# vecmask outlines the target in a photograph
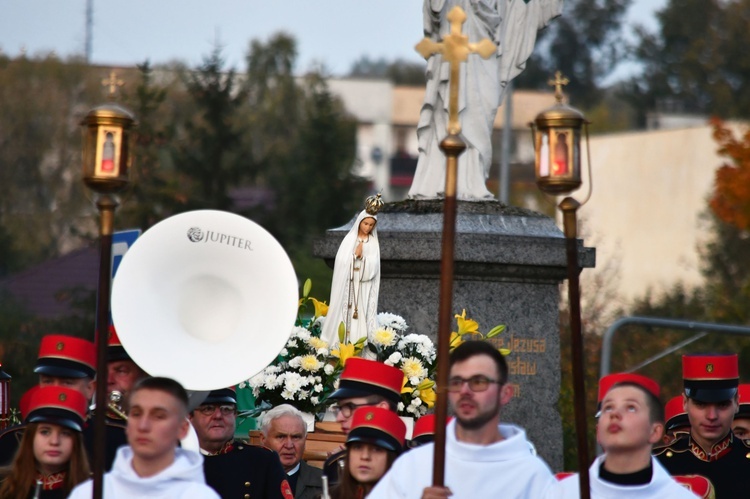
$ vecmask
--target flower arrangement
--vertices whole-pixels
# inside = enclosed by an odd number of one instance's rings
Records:
[[[239,386],[251,388],[257,404],[254,415],[282,403],[292,404],[301,411],[320,415],[327,405],[326,399],[338,386],[338,379],[347,359],[356,356],[364,356],[401,369],[404,374],[401,401],[398,405],[398,415],[418,418],[433,408],[437,398],[435,387],[437,353],[435,345],[427,335],[407,333],[408,325],[402,317],[391,313],[379,313],[377,317],[377,329],[353,344],[344,341],[343,323],[339,329],[340,342],[337,348],[329,350],[329,345],[320,338],[321,326],[328,309],[327,304],[309,296],[312,284],[308,278],[303,288],[303,296],[299,301],[298,318],[284,349],[280,353],[275,362]],[[501,334],[506,328],[502,325],[496,326],[485,335],[480,332],[478,323],[468,318],[464,309],[460,315],[455,315],[458,330],[451,333],[450,340],[451,352],[467,338],[487,340]],[[311,319],[305,319],[302,314],[311,303],[314,308]],[[499,349],[504,356],[511,352],[506,349]]]
[[[294,327],[286,344],[275,361],[256,375],[239,385],[240,388],[250,387],[256,400],[256,408],[251,415],[257,415],[274,406],[286,403],[293,405],[302,412],[317,414],[324,410],[327,396],[331,393],[343,367],[343,362],[332,362],[333,352],[329,351],[329,346],[321,337],[320,318],[325,316],[328,307],[325,303],[309,296],[311,289],[311,282],[308,278],[303,289],[303,295],[298,305],[298,316]],[[313,317],[307,320],[302,317],[309,303],[313,304]]]
[[[417,334],[403,334],[408,327],[402,317],[382,312],[378,317],[378,329],[371,333],[369,338],[368,347],[375,355],[376,359],[388,365],[398,367],[405,374],[402,389],[402,400],[398,405],[398,413],[403,416],[420,417],[433,407],[437,397],[434,378],[437,354],[435,346],[428,336]]]

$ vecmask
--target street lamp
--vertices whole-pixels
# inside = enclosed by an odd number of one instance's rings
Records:
[[[548,195],[566,195],[578,189],[581,185],[580,150],[582,128],[586,133],[586,137],[589,177],[589,191],[584,201],[580,202],[569,196],[564,198],[558,206],[563,214],[563,224],[566,247],[571,336],[572,364],[576,431],[577,435],[578,459],[581,498],[588,499],[590,495],[588,468],[589,464],[587,435],[583,357],[583,341],[581,329],[579,274],[581,269],[578,263],[577,210],[591,197],[591,166],[588,148],[588,122],[581,112],[563,103],[562,87],[569,81],[558,71],[549,83],[555,87],[556,104],[538,115],[531,125],[535,149],[535,169],[537,186]]]
[[[98,499],[102,497],[106,438],[105,427],[107,384],[107,370],[106,359],[109,319],[111,262],[112,254],[112,237],[114,226],[114,212],[118,205],[114,194],[128,187],[132,161],[131,148],[133,141],[131,136],[135,121],[133,114],[118,104],[108,103],[91,109],[81,122],[83,129],[82,173],[84,182],[90,189],[99,194],[96,202],[100,215],[99,233],[100,239],[100,252],[96,331],[97,357],[96,412],[94,420],[93,480],[93,498]],[[110,97],[113,97],[117,85],[112,83],[110,87]],[[117,81],[112,73],[110,80]]]

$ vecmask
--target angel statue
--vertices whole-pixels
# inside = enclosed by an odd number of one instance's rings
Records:
[[[351,228],[340,245],[335,258],[329,309],[322,329],[321,338],[333,347],[339,343],[339,325],[343,322],[345,329],[345,342],[355,343],[375,330],[380,279],[380,253],[377,229],[377,214],[383,202],[379,194],[367,198],[364,208],[356,218]]]
[[[457,198],[462,200],[479,201],[494,198],[486,186],[492,159],[492,135],[495,117],[507,84],[524,69],[527,60],[533,51],[538,31],[546,26],[562,12],[563,0],[423,0],[424,35],[437,43],[452,29],[446,15],[454,6],[459,6],[467,13],[463,31],[472,44],[486,38],[497,46],[496,53],[486,60],[476,55],[470,55],[460,68],[458,110],[462,128],[461,136],[468,147],[459,158]],[[414,179],[408,195],[411,199],[433,199],[443,197],[445,188],[445,156],[438,146],[447,134],[450,66],[440,53],[428,58],[426,73],[426,91],[417,129],[419,156]]]

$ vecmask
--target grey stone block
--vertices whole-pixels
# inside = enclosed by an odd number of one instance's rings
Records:
[[[452,311],[459,314],[466,308],[466,315],[479,323],[481,332],[486,332],[499,323],[508,327],[497,339],[498,344],[512,350],[508,360],[515,395],[501,419],[523,426],[542,457],[557,471],[562,470],[562,425],[557,406],[560,389],[560,349],[558,319],[559,285],[567,276],[565,238],[552,219],[539,213],[494,202],[458,202],[457,210]],[[409,332],[425,334],[436,340],[439,309],[440,267],[443,217],[441,201],[405,201],[385,205],[379,214],[377,227],[381,253],[381,283],[378,310],[402,315],[410,327]],[[354,220],[344,226],[330,230],[313,244],[313,255],[324,258],[331,267],[339,245]],[[579,267],[588,268],[595,266],[595,249],[584,247],[579,240]]]

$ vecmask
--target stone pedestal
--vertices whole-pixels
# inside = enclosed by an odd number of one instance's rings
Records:
[[[477,321],[484,334],[497,324],[505,324],[508,329],[497,338],[496,345],[511,349],[508,361],[514,398],[504,410],[501,420],[523,426],[540,454],[555,471],[561,471],[563,464],[561,419],[557,409],[561,378],[558,315],[560,295],[559,285],[566,277],[565,237],[549,217],[524,209],[504,206],[497,202],[459,202],[456,229],[453,311],[459,314],[466,308],[466,316]],[[385,205],[379,214],[377,227],[381,254],[381,280],[378,310],[403,316],[410,328],[408,332],[425,334],[436,340],[439,302],[441,244],[443,215],[441,201],[405,201]],[[313,252],[332,266],[338,246],[353,222],[328,232],[314,243]],[[595,249],[579,246],[579,265],[584,268],[595,266]]]

